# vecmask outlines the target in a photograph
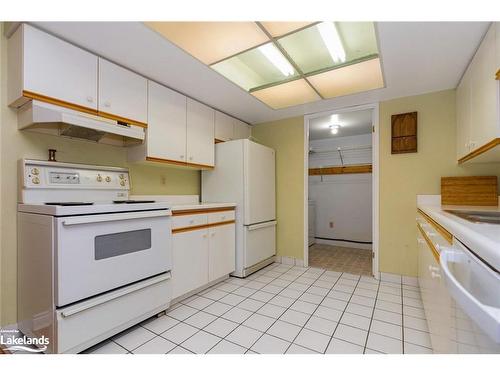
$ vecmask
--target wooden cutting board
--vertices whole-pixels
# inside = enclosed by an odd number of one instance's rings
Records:
[[[487,206],[498,206],[497,176],[467,176],[465,177],[441,177],[441,204],[445,205]]]

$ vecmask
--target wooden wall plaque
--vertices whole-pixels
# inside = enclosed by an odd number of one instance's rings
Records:
[[[445,205],[487,206],[498,206],[497,176],[465,176],[463,177],[441,177],[441,204]]]
[[[412,153],[417,152],[417,112],[412,112],[408,113],[398,114],[391,116],[391,154]]]

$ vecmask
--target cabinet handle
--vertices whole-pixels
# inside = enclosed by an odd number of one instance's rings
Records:
[[[89,96],[85,99],[87,99],[87,102],[92,103],[94,101],[93,98],[94,97]]]
[[[192,224],[194,223],[194,220],[190,220],[189,223]]]
[[[205,234],[204,233],[203,238],[207,238],[208,236],[209,235]]]
[[[215,236],[215,232],[214,232],[210,234],[212,235],[210,236],[214,237]]]
[[[476,144],[476,142],[472,141],[470,143],[470,148],[473,149],[475,148]]]
[[[184,155],[180,155],[180,159],[184,159]]]
[[[430,265],[428,267],[429,271],[434,272],[439,272],[440,269],[437,267]]]
[[[105,107],[110,107],[111,105],[112,104],[108,101],[104,102],[104,104]]]
[[[435,272],[431,272],[431,276],[433,279],[438,278],[438,279],[442,277],[441,276],[440,274]]]
[[[192,155],[191,157],[190,155],[189,160],[192,161],[193,159]]]
[[[221,220],[225,220],[226,218],[226,217],[224,214],[222,217],[221,215]]]

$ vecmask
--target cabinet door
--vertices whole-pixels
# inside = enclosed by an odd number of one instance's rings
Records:
[[[471,103],[470,93],[471,95],[470,84],[470,70],[468,69],[465,73],[457,89],[456,94],[457,138],[457,159],[462,158],[470,152],[470,118],[471,111],[470,107]]]
[[[148,117],[147,140],[147,156],[157,158],[185,162],[186,148],[186,97],[176,92],[149,80],[148,85]]]
[[[496,22],[494,23],[495,31],[495,40],[496,60],[496,68],[495,73],[497,76],[497,78],[500,78],[500,22]]]
[[[187,162],[193,164],[198,164],[208,166],[214,166],[214,154],[215,150],[214,143],[214,124],[215,112],[212,108],[188,98],[187,101]]]
[[[72,104],[96,110],[97,106],[98,57],[75,46],[43,32],[28,25],[22,25],[23,37],[23,80],[22,89],[28,91]]]
[[[208,229],[202,229],[200,230],[187,231],[173,234],[172,246],[173,250],[172,263],[172,298],[176,298],[194,290],[208,283]]]
[[[215,139],[222,141],[228,141],[232,140],[234,136],[233,123],[233,117],[229,116],[224,113],[217,111],[215,111]]]
[[[234,125],[233,123],[234,129],[234,139],[248,139],[251,135],[251,127],[245,123],[239,120],[235,119],[234,120]]]
[[[495,30],[494,25],[488,31],[479,48],[470,67],[471,73],[471,151],[473,151],[491,141],[499,136],[498,112],[498,82],[495,78],[495,72],[498,67],[496,63],[495,42]]]
[[[212,281],[229,274],[235,270],[235,224],[227,224],[209,228],[209,281]]]
[[[147,79],[139,75],[99,57],[99,96],[98,111],[121,118],[125,121],[138,122],[143,124],[147,124]]]

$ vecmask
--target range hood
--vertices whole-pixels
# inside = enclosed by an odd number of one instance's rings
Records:
[[[145,137],[145,133],[144,128],[134,125],[122,124],[112,120],[47,103],[35,100],[27,103],[18,110],[18,128],[21,129],[34,131],[43,133],[87,140],[95,142],[124,146],[142,143]]]

